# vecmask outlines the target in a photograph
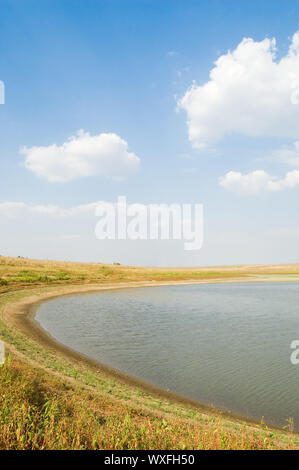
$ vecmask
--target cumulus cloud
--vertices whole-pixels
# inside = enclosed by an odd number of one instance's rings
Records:
[[[224,176],[219,178],[219,184],[224,188],[231,191],[255,194],[262,190],[269,191],[277,191],[289,188],[294,188],[299,186],[299,170],[294,170],[287,173],[284,178],[280,179],[270,175],[266,172],[262,170],[257,170],[247,174],[243,174],[235,171],[230,171]]]
[[[103,133],[98,135],[92,136],[87,132],[80,130],[76,136],[72,136],[68,141],[59,146],[55,144],[47,146],[35,147],[21,149],[21,154],[25,155],[25,166],[38,176],[46,179],[51,182],[63,182],[85,177],[96,175],[102,176],[113,179],[122,180],[126,178],[129,174],[137,170],[139,166],[140,160],[134,153],[128,151],[128,146],[127,142],[117,135],[113,133]]]
[[[298,94],[299,62],[299,31],[294,34],[287,54],[278,61],[276,59],[276,39],[265,39],[259,42],[249,38],[244,38],[236,48],[219,57],[210,73],[210,79],[202,85],[193,84],[178,102],[178,108],[186,111],[189,136],[192,145],[197,148],[211,147],[225,136],[234,133],[242,134],[248,136],[268,136],[299,138],[298,122],[299,116]]]

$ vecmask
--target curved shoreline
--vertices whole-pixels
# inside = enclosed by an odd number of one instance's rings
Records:
[[[60,290],[44,293],[38,296],[27,297],[18,302],[8,304],[4,307],[3,318],[8,325],[16,328],[27,337],[53,353],[61,359],[65,358],[69,359],[74,363],[96,372],[115,379],[120,383],[131,386],[145,392],[154,397],[165,399],[170,402],[185,405],[196,409],[204,414],[216,417],[222,417],[242,424],[260,425],[259,421],[255,419],[225,410],[217,408],[212,405],[205,404],[199,401],[157,386],[104,364],[63,344],[50,335],[40,324],[35,318],[36,312],[41,303],[63,296],[81,295],[110,290],[116,290],[143,287],[153,287],[198,284],[222,283],[259,282],[255,279],[245,281],[242,279],[234,279],[232,280],[200,281],[146,282],[141,282],[105,285],[88,285],[90,286],[82,285],[65,286]],[[272,425],[268,426],[285,434],[285,431],[279,426]]]

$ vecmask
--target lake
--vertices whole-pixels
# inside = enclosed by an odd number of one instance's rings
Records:
[[[263,417],[267,423],[284,426],[289,416],[295,419],[295,429],[299,431],[299,365],[293,365],[290,360],[292,340],[299,339],[299,282],[287,283],[249,283],[188,285],[122,289],[89,294],[66,296],[42,303],[37,310],[36,319],[44,329],[60,342],[105,364],[164,388],[225,410],[259,420]]]

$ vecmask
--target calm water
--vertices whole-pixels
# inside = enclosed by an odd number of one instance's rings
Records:
[[[59,341],[108,365],[155,384],[208,404],[258,419],[265,418],[266,422],[284,426],[288,417],[295,418],[295,427],[299,431],[299,367],[290,363],[290,343],[295,339],[299,339],[299,283],[256,284],[198,285],[131,289],[65,297],[46,302],[39,307],[36,318],[47,331]]]

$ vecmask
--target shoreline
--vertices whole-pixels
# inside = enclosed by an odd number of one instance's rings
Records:
[[[233,422],[244,423],[254,426],[258,426],[262,423],[256,419],[221,409],[160,387],[106,365],[59,342],[46,331],[35,318],[38,307],[41,303],[65,296],[80,295],[110,290],[116,290],[132,288],[152,287],[218,283],[271,282],[271,280],[248,279],[240,279],[173,281],[163,281],[114,283],[109,285],[65,285],[58,290],[27,297],[18,302],[10,303],[5,306],[3,313],[3,319],[10,326],[15,328],[27,337],[53,353],[56,357],[63,359],[67,358],[77,365],[81,366],[94,372],[116,380],[121,384],[138,389],[156,398],[165,399],[170,402],[184,405],[190,408],[194,408],[205,415],[225,418]],[[270,428],[286,433],[281,427],[273,425],[266,425]],[[44,366],[40,362],[40,367]]]

